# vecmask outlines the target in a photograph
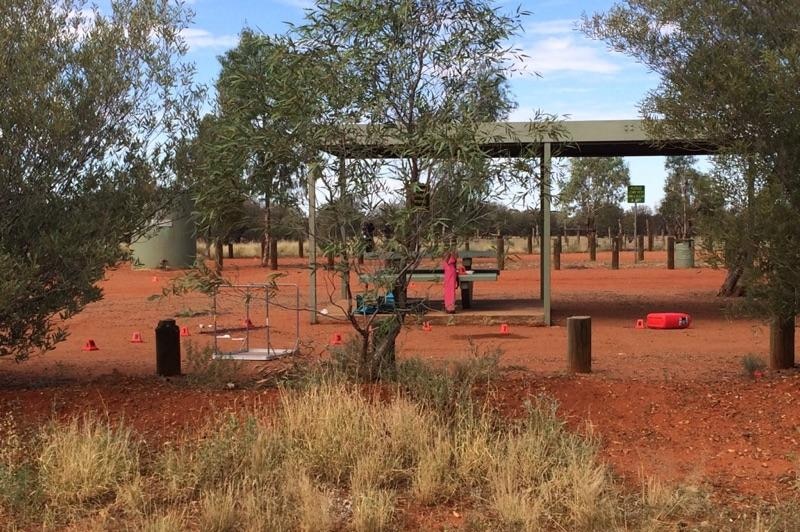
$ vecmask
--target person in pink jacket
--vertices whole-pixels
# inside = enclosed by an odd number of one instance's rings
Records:
[[[455,301],[456,291],[458,284],[457,261],[457,254],[454,252],[447,252],[444,256],[442,264],[444,272],[443,288],[444,292],[443,296],[444,300],[445,311],[451,314],[455,313]]]

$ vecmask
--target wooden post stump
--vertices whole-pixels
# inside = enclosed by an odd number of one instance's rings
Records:
[[[533,253],[533,236],[532,232],[527,235],[526,246],[526,251],[529,255]]]
[[[304,238],[300,237],[298,239],[298,257],[300,258],[304,258]]]
[[[667,236],[667,269],[671,270],[675,269],[675,238],[672,236]]]
[[[644,235],[638,235],[636,244],[637,250],[637,260],[640,262],[644,261]]]
[[[562,242],[560,237],[556,236],[553,243],[553,270],[560,270],[561,266],[560,259],[562,248]]]
[[[591,373],[591,316],[574,316],[567,318],[568,350],[568,371],[572,373]]]
[[[621,238],[618,236],[611,239],[612,252],[611,267],[614,271],[619,269],[619,263],[621,242]]]
[[[596,261],[597,242],[596,233],[592,232],[588,234],[589,257],[591,261]]]
[[[795,335],[795,320],[793,317],[786,319],[773,319],[770,325],[770,358],[769,365],[770,369],[788,369],[794,367]]]

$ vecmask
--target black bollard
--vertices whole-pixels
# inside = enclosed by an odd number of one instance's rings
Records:
[[[159,376],[179,376],[181,372],[180,343],[180,331],[174,319],[160,320],[155,330],[156,356],[156,371]]]

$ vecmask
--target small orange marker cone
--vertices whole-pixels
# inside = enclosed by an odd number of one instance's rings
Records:
[[[509,334],[510,329],[508,324],[506,323],[504,323],[500,325],[500,333],[503,334]]]
[[[140,332],[136,331],[138,332],[134,332],[130,341],[132,343],[143,343],[143,340]]]
[[[252,322],[249,318],[245,318],[247,319],[242,320],[242,326],[248,329],[253,328],[254,328],[254,324]]]
[[[422,330],[426,332],[430,332],[432,331],[432,327],[431,323],[426,321],[427,322],[424,322],[422,326]]]
[[[85,343],[82,348],[83,351],[95,351],[99,350],[99,349],[93,339],[87,339]]]
[[[637,319],[635,328],[638,329],[644,329],[646,328],[645,324],[644,319]]]
[[[182,337],[186,337],[191,336],[188,327],[184,326],[180,328],[180,336]]]
[[[331,338],[330,343],[330,345],[341,345],[342,343],[342,337],[341,333],[334,333]]]
[[[159,280],[158,276],[153,276],[151,280],[152,283],[158,283],[159,281]]]

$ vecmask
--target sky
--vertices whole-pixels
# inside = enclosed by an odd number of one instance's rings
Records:
[[[525,121],[532,117],[537,109],[572,120],[631,119],[639,117],[638,104],[649,89],[657,85],[658,77],[628,57],[609,50],[603,42],[593,41],[576,29],[582,15],[605,11],[614,4],[609,0],[543,0],[499,4],[510,11],[518,6],[532,14],[524,20],[523,30],[512,44],[523,50],[529,58],[521,71],[510,78],[511,93],[519,106],[511,113],[510,120]],[[188,4],[195,13],[194,24],[184,32],[184,36],[190,49],[188,58],[197,65],[198,81],[211,87],[219,71],[218,56],[237,44],[239,32],[246,26],[271,34],[286,32],[287,23],[301,23],[305,10],[313,7],[312,0],[189,0]],[[664,169],[662,157],[632,157],[626,159],[631,172],[631,184],[646,185],[646,204],[654,208],[663,196]]]

